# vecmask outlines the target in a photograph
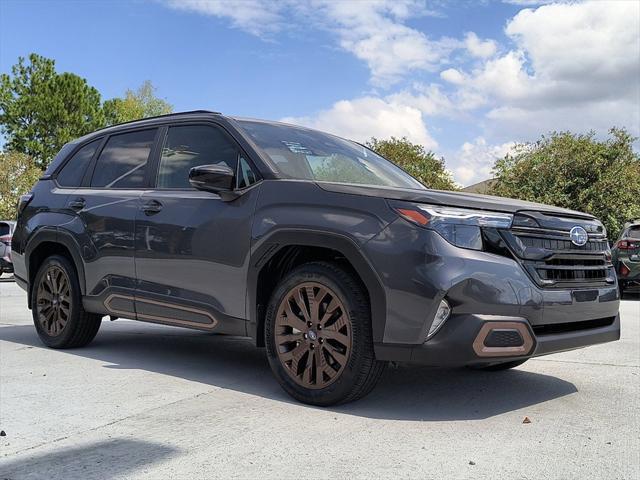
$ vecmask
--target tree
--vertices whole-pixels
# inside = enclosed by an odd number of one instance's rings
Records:
[[[0,152],[0,219],[15,219],[17,213],[16,208],[19,197],[24,194],[29,192],[33,185],[39,178],[43,172],[34,164],[33,159],[23,153],[13,152]]]
[[[496,161],[493,171],[496,179],[489,189],[489,193],[549,204],[590,213],[604,222],[611,239],[617,238],[626,220],[640,217],[640,156],[632,150],[633,139],[625,129],[612,128],[608,140],[598,141],[593,132],[583,135],[566,132],[552,133],[533,143],[519,145],[514,153]]]
[[[155,96],[155,88],[151,82],[147,79],[136,91],[126,90],[124,98],[115,98],[105,101],[103,107],[107,124],[111,125],[139,119],[171,113],[174,108],[164,100]]]
[[[37,166],[44,169],[62,146],[69,141],[104,126],[104,119],[99,91],[87,84],[86,80],[72,73],[56,73],[54,60],[35,54],[31,54],[27,63],[23,57],[19,57],[17,65],[12,66],[12,75],[4,74],[0,75],[0,128],[6,139],[5,149],[27,154],[32,157]]]
[[[458,188],[451,175],[445,168],[444,158],[437,159],[433,152],[427,152],[422,145],[414,144],[409,141],[404,137],[400,139],[392,137],[387,140],[380,140],[373,137],[366,145],[377,153],[401,167],[422,183],[429,188],[445,190],[457,190]]]

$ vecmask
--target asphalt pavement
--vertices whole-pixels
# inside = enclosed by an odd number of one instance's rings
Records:
[[[122,320],[104,322],[96,339],[88,348],[60,351],[44,348],[36,335],[23,291],[4,275],[0,281],[0,436],[0,479],[101,479],[326,478],[337,479],[370,478],[639,479],[640,471],[640,295],[630,295],[622,304],[622,337],[620,341],[531,360],[519,368],[502,373],[403,366],[388,369],[377,388],[362,401],[334,408],[315,408],[296,403],[283,392],[272,377],[263,350],[254,348],[249,340]]]

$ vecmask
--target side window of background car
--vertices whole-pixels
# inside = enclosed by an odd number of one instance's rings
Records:
[[[143,188],[145,184],[145,176],[149,155],[152,149],[156,132],[156,128],[111,136],[99,156],[95,166],[91,182],[91,187],[122,188]]]
[[[66,163],[62,169],[57,175],[57,182],[60,186],[67,187],[77,187],[81,185],[86,170],[102,140],[103,139],[98,139],[80,148]]]
[[[170,127],[165,139],[159,166],[157,184],[157,188],[191,188],[188,179],[190,169],[196,166],[215,164],[223,164],[236,171],[239,151],[231,140],[217,127],[203,125],[191,125]]]

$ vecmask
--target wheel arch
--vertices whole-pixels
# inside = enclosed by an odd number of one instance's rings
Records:
[[[247,333],[256,343],[258,347],[264,346],[264,319],[268,302],[280,278],[293,268],[308,261],[327,260],[337,262],[351,270],[363,285],[369,298],[374,342],[382,340],[386,315],[386,300],[384,288],[378,275],[359,247],[351,238],[337,233],[303,230],[280,230],[263,239],[258,247],[252,252],[247,285],[247,309],[248,315]]]
[[[86,287],[84,265],[79,252],[79,247],[77,243],[70,234],[55,227],[43,227],[34,234],[29,241],[25,249],[25,264],[28,277],[28,307],[31,308],[31,294],[35,276],[43,261],[48,257],[55,254],[63,255],[69,259],[75,267],[78,277],[78,281],[82,295],[86,294]]]

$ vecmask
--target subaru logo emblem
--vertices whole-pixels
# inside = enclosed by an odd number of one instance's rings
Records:
[[[570,238],[572,243],[577,246],[583,246],[587,243],[588,239],[588,233],[583,227],[579,226],[574,226],[570,231]]]

